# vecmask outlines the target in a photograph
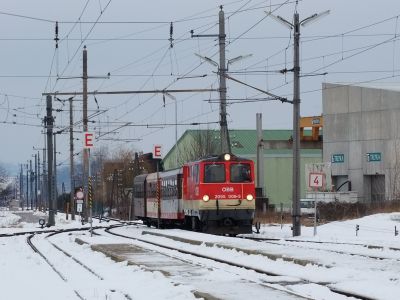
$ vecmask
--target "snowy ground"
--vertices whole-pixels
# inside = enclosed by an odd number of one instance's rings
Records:
[[[33,240],[37,245],[59,269],[64,270],[65,282],[36,254],[28,247],[25,236],[0,238],[0,299],[79,299],[74,291],[78,291],[86,299],[126,299],[126,295],[133,299],[196,299],[193,291],[202,288],[207,291],[220,288],[215,294],[224,299],[241,299],[242,295],[235,293],[233,285],[246,284],[244,278],[252,280],[253,284],[248,284],[248,298],[271,299],[297,299],[291,295],[264,288],[261,284],[279,287],[280,281],[291,282],[290,288],[293,292],[316,299],[346,299],[345,296],[333,295],[323,284],[328,283],[333,287],[358,293],[374,299],[400,299],[400,252],[393,248],[400,248],[400,236],[395,236],[395,227],[400,228],[400,213],[381,214],[344,222],[334,222],[318,227],[317,235],[313,237],[313,228],[302,227],[302,236],[295,239],[306,241],[322,241],[331,243],[291,242],[282,238],[292,238],[289,224],[282,227],[278,225],[263,226],[260,233],[252,236],[279,239],[271,242],[261,242],[175,230],[159,230],[133,226],[114,229],[114,231],[126,235],[199,252],[214,257],[228,259],[261,269],[272,271],[282,276],[270,277],[245,271],[231,270],[218,264],[199,259],[190,258],[199,268],[196,272],[196,277],[177,269],[176,273],[151,270],[140,265],[128,265],[126,261],[116,262],[100,253],[91,250],[90,244],[109,244],[128,243],[138,248],[144,245],[108,235],[91,237],[87,234],[81,233],[58,235],[46,240],[43,235],[36,236]],[[0,234],[36,230],[40,227],[36,222],[37,218],[46,217],[43,213],[21,212],[2,211],[0,213]],[[49,241],[53,242],[100,274],[101,279],[71,263],[70,259],[55,249]],[[82,227],[79,217],[76,221],[65,220],[65,215],[58,214],[56,218],[56,228]],[[193,245],[166,237],[143,234],[143,231],[202,242]],[[143,256],[141,263],[157,258],[150,252]],[[174,258],[187,262],[188,257],[174,253]],[[78,245],[75,241],[76,236],[89,243],[85,245]],[[369,248],[362,245],[382,246],[384,248]],[[94,225],[107,225],[96,220]],[[356,225],[360,226],[356,237]],[[23,221],[34,219],[35,223]],[[147,248],[157,251],[155,246]],[[135,255],[131,254],[131,259],[135,259]],[[260,282],[259,287],[253,282]]]

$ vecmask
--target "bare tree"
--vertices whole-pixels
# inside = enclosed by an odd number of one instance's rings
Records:
[[[197,160],[202,158],[207,157],[220,153],[220,142],[219,131],[211,130],[197,130],[191,132],[191,136],[192,140],[181,148],[180,153],[181,156],[179,160],[180,165],[186,162],[191,161]]]
[[[128,219],[131,201],[134,173],[135,151],[131,149],[124,149],[124,148],[113,154],[111,158],[106,157],[103,155],[101,174],[102,181],[101,182],[102,187],[101,189],[103,196],[103,206],[108,207],[111,213],[120,218]]]
[[[0,166],[0,183],[5,183],[7,180],[8,174],[5,168],[1,165]]]
[[[6,170],[3,166],[0,165],[0,203],[5,200],[12,195],[13,191],[13,183],[10,182],[8,178],[8,174]],[[2,204],[4,205],[4,201]]]

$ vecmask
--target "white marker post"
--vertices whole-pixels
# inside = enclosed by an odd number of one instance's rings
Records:
[[[83,210],[84,194],[85,193],[81,190],[78,190],[75,195],[76,201],[75,200],[77,207],[77,211],[79,214],[82,221],[82,216],[81,214]]]
[[[313,236],[316,236],[317,232],[317,194],[318,188],[320,188],[324,186],[325,180],[325,174],[321,173],[310,173],[309,176],[309,186],[310,188],[314,188],[314,207],[315,211],[314,212],[314,229]]]

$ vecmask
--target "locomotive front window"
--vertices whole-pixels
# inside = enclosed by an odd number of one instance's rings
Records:
[[[233,182],[237,183],[246,182],[251,182],[251,169],[249,164],[231,164],[230,169],[230,181]]]
[[[223,164],[206,164],[204,168],[204,182],[207,183],[218,183],[225,182],[225,165]]]

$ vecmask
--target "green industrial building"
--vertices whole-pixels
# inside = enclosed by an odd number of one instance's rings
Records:
[[[265,195],[269,200],[269,205],[279,207],[281,202],[284,208],[288,209],[291,208],[292,189],[292,156],[291,142],[292,130],[263,130],[264,152]],[[175,146],[168,152],[163,160],[164,170],[173,169],[196,156],[199,157],[207,153],[219,153],[220,135],[219,131],[213,130],[187,130],[180,138]],[[229,130],[232,154],[246,158],[251,159],[256,163],[257,140],[257,134],[256,130]],[[322,163],[322,150],[321,143],[302,143],[300,154],[301,158],[301,197],[305,196],[306,189],[305,172],[305,164],[318,163]]]

